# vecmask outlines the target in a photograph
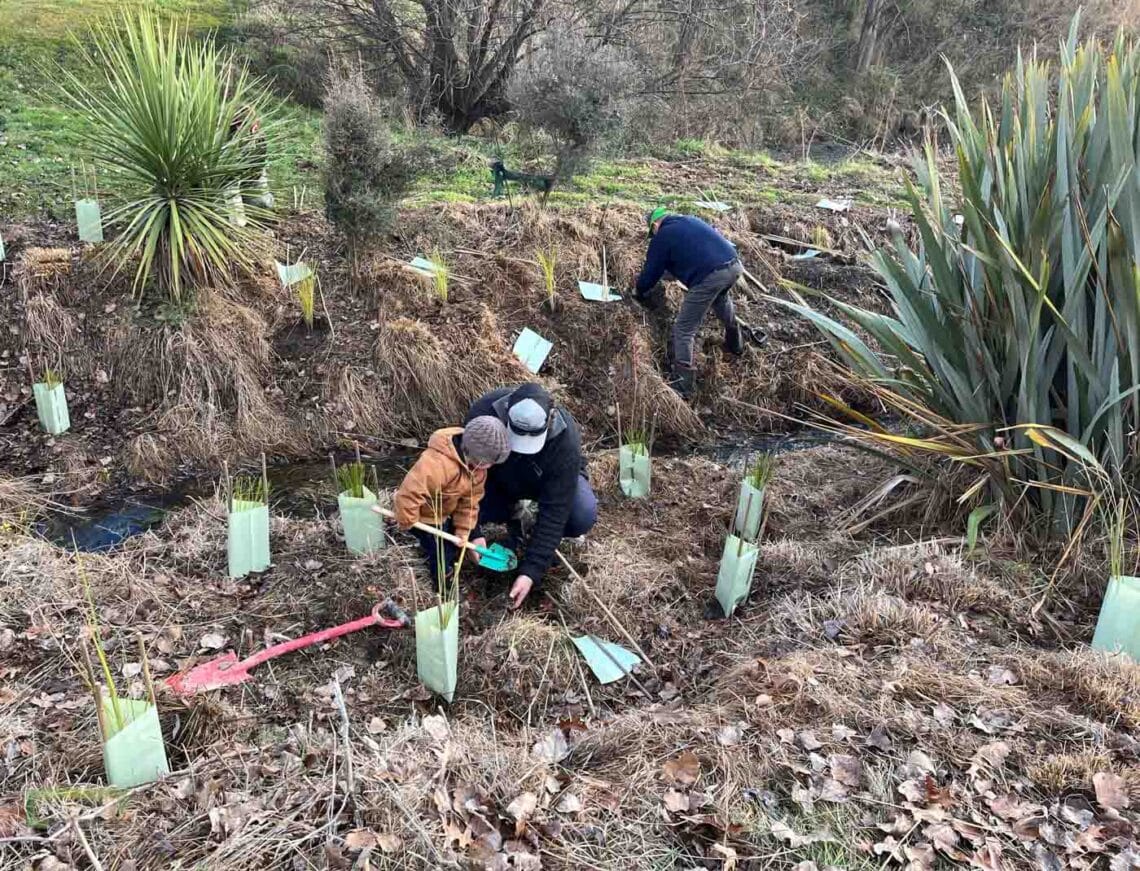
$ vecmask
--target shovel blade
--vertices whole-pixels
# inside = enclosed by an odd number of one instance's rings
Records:
[[[239,684],[253,677],[247,669],[232,650],[226,654],[168,678],[165,683],[177,694],[187,696],[197,693]]]
[[[508,572],[513,570],[518,566],[518,561],[514,552],[500,544],[494,543],[485,548],[479,548],[480,558],[480,566],[489,570],[499,572]]]

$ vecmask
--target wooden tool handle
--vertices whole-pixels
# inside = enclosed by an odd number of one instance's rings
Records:
[[[459,547],[465,547],[477,553],[482,553],[482,549],[471,543],[461,539],[436,527],[418,521],[412,524],[412,527],[428,533],[451,543]],[[392,520],[397,520],[395,513],[379,506],[373,506],[372,510]]]

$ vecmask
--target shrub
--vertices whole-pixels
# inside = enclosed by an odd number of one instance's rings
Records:
[[[326,215],[346,240],[354,277],[359,273],[359,259],[365,247],[386,232],[394,221],[400,197],[407,191],[414,177],[411,155],[395,143],[361,71],[357,70],[332,78],[326,96],[324,125],[326,156],[324,180]]]
[[[893,313],[888,316],[830,300],[876,340],[875,351],[847,327],[815,310],[802,296],[788,306],[814,322],[828,336],[855,379],[870,387],[888,407],[916,429],[917,437],[895,435],[865,418],[853,435],[912,457],[934,453],[977,469],[978,476],[963,499],[988,490],[995,501],[1024,504],[1049,527],[1072,531],[1092,486],[1089,470],[1100,464],[1118,484],[1133,465],[1129,435],[1140,427],[1140,299],[1137,295],[1137,260],[1140,253],[1140,183],[1134,147],[1140,116],[1140,49],[1122,36],[1108,51],[1095,41],[1079,47],[1075,20],[1055,75],[1048,64],[1025,59],[1004,82],[1001,106],[972,113],[951,69],[957,112],[945,115],[957,157],[961,196],[956,205],[949,202],[932,145],[915,161],[919,187],[908,185],[908,196],[922,244],[912,252],[897,231],[893,252],[879,251],[872,260],[886,286]]]
[[[258,202],[263,192],[257,185],[265,164],[269,125],[262,126],[267,97],[263,88],[209,40],[193,43],[173,25],[163,26],[149,13],[145,12],[94,28],[91,48],[82,49],[90,68],[104,73],[96,79],[61,68],[64,98],[88,119],[87,141],[96,160],[118,171],[123,200],[108,212],[107,223],[119,231],[103,255],[118,269],[138,260],[133,287],[141,294],[152,277],[167,296],[179,301],[187,286],[229,282],[236,268],[252,268],[260,252],[261,231],[268,214]]]
[[[636,78],[634,67],[613,46],[596,46],[569,32],[552,31],[527,64],[516,71],[508,91],[513,110],[524,127],[545,132],[553,140],[555,163],[553,175],[557,181],[564,181],[586,170],[590,159],[605,140],[622,132],[631,109],[630,90]]]

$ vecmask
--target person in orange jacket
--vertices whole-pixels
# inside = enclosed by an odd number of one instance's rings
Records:
[[[442,428],[433,433],[424,452],[408,472],[394,496],[393,509],[398,527],[413,534],[418,539],[432,577],[438,586],[451,571],[457,555],[457,547],[413,526],[417,521],[441,528],[466,541],[477,522],[479,505],[484,493],[487,471],[493,465],[503,462],[510,453],[507,428],[496,416],[475,417],[463,427]]]

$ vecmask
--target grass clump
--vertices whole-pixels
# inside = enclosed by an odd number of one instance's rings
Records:
[[[233,511],[236,503],[247,503],[255,505],[263,505],[267,504],[269,490],[267,481],[263,477],[247,476],[237,476],[232,480],[230,502],[230,511]]]
[[[777,463],[775,455],[768,453],[760,453],[749,464],[746,471],[745,481],[756,490],[763,490],[772,480]]]
[[[330,454],[330,462],[332,462],[335,482],[338,488],[338,492],[349,497],[360,499],[365,498],[365,491],[368,485],[368,470],[360,459],[359,453],[356,460],[338,467]],[[371,471],[372,487],[373,492],[379,491],[378,482],[374,466]]]
[[[263,126],[268,94],[227,51],[219,50],[211,40],[193,41],[173,23],[164,25],[147,10],[93,28],[90,49],[82,49],[86,67],[105,71],[100,80],[59,67],[62,99],[87,119],[83,140],[97,162],[116,171],[120,202],[107,214],[107,223],[119,230],[105,250],[106,259],[117,271],[135,264],[134,291],[140,296],[152,279],[163,294],[177,301],[189,288],[209,283],[228,284],[236,270],[251,270],[260,252],[261,232],[268,217],[258,185],[267,160],[266,141],[273,125]]]
[[[447,303],[449,299],[450,275],[450,270],[441,252],[437,250],[432,253],[430,259],[433,266],[432,278],[434,293],[441,302]]]
[[[536,259],[542,275],[548,305],[553,310],[555,305],[556,283],[556,277],[555,273],[558,256],[556,247],[552,246],[547,250],[537,250]]]
[[[49,390],[53,390],[62,383],[62,377],[57,371],[51,368],[46,368],[43,373],[42,382]]]
[[[312,273],[295,284],[295,292],[303,320],[307,327],[311,330],[314,324],[316,273]]]

